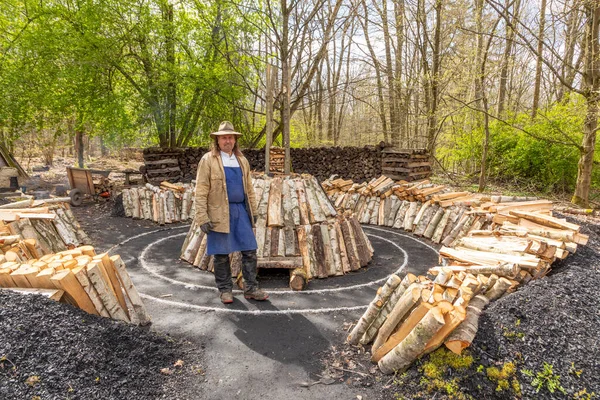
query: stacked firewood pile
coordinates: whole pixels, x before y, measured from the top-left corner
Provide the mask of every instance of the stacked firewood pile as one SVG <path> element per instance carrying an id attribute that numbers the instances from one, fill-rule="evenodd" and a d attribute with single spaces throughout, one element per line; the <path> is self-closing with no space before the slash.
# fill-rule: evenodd
<path id="1" fill-rule="evenodd" d="M 115 186 L 113 181 L 107 177 L 99 177 L 98 179 L 94 179 L 93 183 L 95 195 L 98 196 L 102 197 L 104 193 L 109 193 L 107 194 L 113 193 Z"/>
<path id="2" fill-rule="evenodd" d="M 142 172 L 150 183 L 155 183 L 164 181 L 175 182 L 183 180 L 183 174 L 179 164 L 179 160 L 182 156 L 183 153 L 181 149 L 159 148 L 149 148 L 144 150 L 144 166 L 140 167 L 140 172 Z"/>
<path id="3" fill-rule="evenodd" d="M 372 359 L 385 374 L 404 370 L 417 358 L 430 352 L 442 345 L 457 353 L 468 347 L 476 334 L 479 315 L 488 303 L 532 280 L 546 276 L 554 260 L 559 260 L 576 251 L 578 245 L 585 245 L 589 237 L 579 232 L 579 226 L 551 216 L 552 202 L 545 200 L 499 196 L 486 196 L 464 192 L 448 192 L 446 188 L 423 182 L 412 184 L 390 182 L 389 178 L 381 178 L 361 186 L 345 180 L 328 180 L 324 185 L 340 207 L 355 210 L 361 221 L 403 229 L 444 244 L 440 251 L 442 265 L 431 268 L 427 276 L 406 275 L 403 279 L 395 275 L 390 276 L 348 337 L 349 343 L 366 345 L 372 343 Z"/>
<path id="4" fill-rule="evenodd" d="M 257 252 L 259 268 L 285 268 L 290 270 L 290 287 L 295 290 L 302 290 L 310 279 L 341 275 L 358 269 L 368 264 L 372 257 L 373 251 L 370 243 L 355 217 L 349 213 L 339 215 L 314 177 L 309 175 L 280 176 L 272 178 L 264 175 L 257 175 L 252 179 L 258 203 L 258 218 L 255 229 L 258 248 Z M 182 247 L 181 258 L 203 270 L 212 270 L 212 257 L 206 256 L 206 237 L 194 223 L 190 229 Z M 234 275 L 241 278 L 241 254 L 233 254 L 232 267 Z"/>
<path id="5" fill-rule="evenodd" d="M 405 180 L 409 182 L 428 178 L 431 174 L 431 162 L 428 154 L 425 149 L 395 150 L 384 149 L 382 157 L 382 169 L 381 173 L 395 180 Z"/>
<path id="6" fill-rule="evenodd" d="M 270 157 L 269 164 L 269 172 L 275 172 L 284 173 L 285 149 L 280 147 L 271 147 L 269 153 Z"/>
<path id="7" fill-rule="evenodd" d="M 109 257 L 106 253 L 97 255 L 93 247 L 88 245 L 90 240 L 72 213 L 68 204 L 70 197 L 41 200 L 30 199 L 0 206 L 0 287 L 11 288 L 45 294 L 52 298 L 70 303 L 90 313 L 134 323 L 146 324 L 150 321 L 145 311 L 143 304 L 126 271 L 124 263 L 118 255 Z"/>
<path id="8" fill-rule="evenodd" d="M 0 264 L 0 287 L 44 294 L 53 299 L 71 304 L 89 313 L 136 324 L 147 324 L 151 321 L 139 294 L 134 286 L 122 260 L 119 255 L 110 256 L 106 253 L 97 254 L 92 246 L 87 245 L 55 253 L 43 254 L 43 249 L 34 239 L 22 240 L 17 236 L 0 236 L 0 243 L 22 250 L 20 260 L 6 261 Z"/>
<path id="9" fill-rule="evenodd" d="M 381 167 L 382 147 L 378 146 L 366 146 L 364 147 L 326 147 L 302 149 L 292 149 L 292 164 L 294 172 L 303 173 L 309 173 L 313 175 L 321 181 L 334 174 L 338 174 L 358 182 L 366 181 L 373 176 L 381 175 Z"/>
<path id="10" fill-rule="evenodd" d="M 42 249 L 43 253 L 58 252 L 90 243 L 90 239 L 82 229 L 72 212 L 68 203 L 70 197 L 53 199 L 37 200 L 30 199 L 0 206 L 0 234 L 7 235 L 19 235 L 24 239 L 34 239 L 38 247 Z"/>
<path id="11" fill-rule="evenodd" d="M 151 220 L 161 225 L 178 222 L 183 222 L 193 218 L 194 214 L 194 185 L 181 183 L 173 184 L 163 180 L 158 187 L 148 183 L 142 187 L 135 187 L 124 189 L 122 193 L 123 205 L 126 217 Z"/>
<path id="12" fill-rule="evenodd" d="M 358 182 L 368 181 L 372 176 L 379 176 L 382 172 L 382 154 L 383 146 L 368 146 L 364 147 L 327 147 L 302 149 L 298 148 L 291 148 L 291 159 L 293 171 L 297 173 L 306 173 L 314 175 L 320 181 L 334 174 L 339 174 Z M 151 183 L 156 184 L 164 180 L 174 183 L 178 181 L 187 182 L 195 179 L 198 164 L 202 156 L 207 152 L 209 148 L 188 148 L 174 149 L 146 148 L 144 154 L 145 166 L 141 168 L 141 172 L 146 172 L 148 178 Z M 265 149 L 243 149 L 243 153 L 250 163 L 251 168 L 257 171 L 264 171 L 265 165 Z"/>

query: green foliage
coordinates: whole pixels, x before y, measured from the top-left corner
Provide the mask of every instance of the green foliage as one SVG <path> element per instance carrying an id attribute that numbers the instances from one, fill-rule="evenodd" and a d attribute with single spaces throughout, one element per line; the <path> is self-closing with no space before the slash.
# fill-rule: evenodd
<path id="1" fill-rule="evenodd" d="M 528 186 L 533 190 L 542 192 L 561 191 L 571 191 L 575 186 L 577 174 L 577 164 L 580 156 L 579 147 L 583 138 L 581 130 L 585 117 L 584 99 L 573 95 L 567 103 L 554 104 L 533 119 L 526 113 L 509 116 L 506 121 L 490 120 L 490 139 L 487 163 L 487 172 L 490 179 L 498 183 Z M 437 151 L 438 157 L 450 168 L 457 165 L 465 172 L 479 176 L 484 134 L 483 127 L 477 127 L 469 131 L 456 130 L 443 138 Z M 600 177 L 597 173 L 593 177 L 593 184 L 600 187 Z"/>
<path id="2" fill-rule="evenodd" d="M 526 335 L 522 332 L 517 330 L 513 330 L 505 326 L 503 326 L 503 336 L 512 341 L 517 340 L 517 339 L 522 340 L 525 336 Z M 514 326 L 518 327 L 518 323 Z"/>
<path id="3" fill-rule="evenodd" d="M 157 0 L 142 2 L 131 0 L 111 0 L 99 2 L 75 2 L 57 0 L 45 2 L 3 2 L 0 6 L 0 134 L 8 146 L 24 134 L 45 132 L 55 136 L 71 135 L 76 131 L 89 135 L 102 135 L 106 145 L 117 145 L 140 138 L 143 143 L 179 146 L 204 143 L 222 119 L 232 120 L 243 133 L 248 130 L 239 109 L 246 106 L 248 88 L 256 86 L 261 63 L 252 59 L 245 50 L 255 43 L 263 17 L 242 8 L 241 3 L 224 1 L 202 2 L 187 0 L 174 3 Z"/>
<path id="4" fill-rule="evenodd" d="M 560 381 L 560 376 L 554 374 L 552 365 L 544 362 L 542 370 L 534 374 L 531 370 L 522 369 L 521 372 L 532 379 L 531 385 L 536 388 L 536 392 L 538 392 L 545 387 L 550 393 L 554 393 L 557 390 L 566 395 L 565 389 L 561 386 Z"/>

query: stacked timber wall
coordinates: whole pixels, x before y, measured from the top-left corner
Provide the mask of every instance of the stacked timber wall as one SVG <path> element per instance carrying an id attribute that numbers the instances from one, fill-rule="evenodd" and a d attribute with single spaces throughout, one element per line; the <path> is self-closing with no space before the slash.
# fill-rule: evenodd
<path id="1" fill-rule="evenodd" d="M 294 173 L 309 173 L 321 181 L 335 174 L 359 182 L 367 181 L 373 176 L 379 176 L 382 172 L 382 146 L 367 146 L 365 147 L 326 147 L 302 149 L 291 149 L 292 165 Z M 195 178 L 197 166 L 201 158 L 208 150 L 207 148 L 183 148 L 177 149 L 145 148 L 144 153 L 145 165 L 142 172 L 146 173 L 150 182 L 155 184 L 166 180 L 173 183 L 178 181 L 189 182 Z M 243 152 L 249 161 L 251 168 L 257 171 L 264 171 L 265 164 L 264 157 L 264 150 L 250 149 L 244 149 Z"/>

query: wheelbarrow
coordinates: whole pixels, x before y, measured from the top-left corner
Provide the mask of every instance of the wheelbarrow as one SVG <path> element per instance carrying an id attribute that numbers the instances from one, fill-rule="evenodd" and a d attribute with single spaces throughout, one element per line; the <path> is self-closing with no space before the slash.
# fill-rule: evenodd
<path id="1" fill-rule="evenodd" d="M 93 178 L 94 175 L 107 178 L 112 171 L 106 170 L 100 170 L 71 167 L 67 167 L 67 174 L 70 186 L 69 196 L 71 199 L 70 203 L 74 206 L 80 206 L 83 202 L 84 198 L 93 198 L 97 200 L 100 194 L 97 194 L 95 190 Z"/>

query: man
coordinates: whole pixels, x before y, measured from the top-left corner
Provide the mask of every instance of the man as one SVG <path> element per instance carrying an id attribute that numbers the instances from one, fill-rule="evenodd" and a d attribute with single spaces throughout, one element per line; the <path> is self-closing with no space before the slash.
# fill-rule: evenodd
<path id="1" fill-rule="evenodd" d="M 223 121 L 217 132 L 211 133 L 213 140 L 212 149 L 202 157 L 198 167 L 195 200 L 196 220 L 207 237 L 206 254 L 214 256 L 214 275 L 222 303 L 229 304 L 233 302 L 231 272 L 229 258 L 229 254 L 240 250 L 242 257 L 242 272 L 244 280 L 244 298 L 262 301 L 268 299 L 268 294 L 259 288 L 256 278 L 257 269 L 256 240 L 252 229 L 257 213 L 257 206 L 250 173 L 250 165 L 239 149 L 237 140 L 241 133 L 235 131 L 233 125 L 227 121 Z"/>

